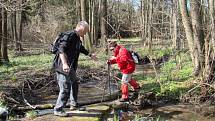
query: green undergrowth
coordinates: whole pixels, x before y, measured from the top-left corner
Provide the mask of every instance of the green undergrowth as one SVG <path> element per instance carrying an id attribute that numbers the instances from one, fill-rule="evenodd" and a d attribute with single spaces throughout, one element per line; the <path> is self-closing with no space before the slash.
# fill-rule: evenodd
<path id="1" fill-rule="evenodd" d="M 10 62 L 2 65 L 1 67 L 0 65 L 0 80 L 2 80 L 10 78 L 12 80 L 16 80 L 14 76 L 15 73 L 22 71 L 35 70 L 35 71 L 38 70 L 50 68 L 51 65 L 50 64 L 52 60 L 52 55 L 46 54 L 42 54 L 40 55 L 24 56 L 14 57 L 10 57 Z"/>
<path id="2" fill-rule="evenodd" d="M 173 55 L 174 53 L 172 49 L 167 49 L 169 48 L 165 49 L 154 49 L 150 50 L 146 48 L 138 48 L 134 50 L 138 52 L 138 55 L 139 53 L 141 57 L 148 56 L 152 59 L 156 59 L 161 57 L 165 55 Z"/>
<path id="3" fill-rule="evenodd" d="M 142 76 L 142 74 L 137 74 L 136 73 L 135 78 L 139 80 L 139 82 L 143 85 L 141 91 L 144 92 L 153 92 L 158 96 L 162 97 L 166 97 L 169 99 L 174 99 L 178 100 L 182 94 L 183 94 L 188 91 L 192 84 L 191 85 L 192 77 L 191 75 L 192 71 L 192 65 L 190 56 L 188 54 L 181 52 L 183 53 L 181 53 L 174 57 L 172 56 L 168 62 L 166 62 L 162 63 L 161 67 L 158 71 L 157 69 L 158 75 L 156 76 Z"/>
<path id="4" fill-rule="evenodd" d="M 54 55 L 52 54 L 42 54 L 38 55 L 33 55 L 13 57 L 11 56 L 9 57 L 10 61 L 9 63 L 4 64 L 0 66 L 0 81 L 3 80 L 8 79 L 16 81 L 17 76 L 16 78 L 15 74 L 20 72 L 23 71 L 32 71 L 47 70 L 51 70 L 51 66 L 53 61 Z M 106 61 L 108 57 L 108 56 L 104 54 L 105 53 L 101 51 L 96 53 L 98 57 L 98 61 L 94 61 L 89 57 L 82 54 L 80 54 L 80 57 L 78 62 L 80 67 L 100 68 L 106 66 Z"/>

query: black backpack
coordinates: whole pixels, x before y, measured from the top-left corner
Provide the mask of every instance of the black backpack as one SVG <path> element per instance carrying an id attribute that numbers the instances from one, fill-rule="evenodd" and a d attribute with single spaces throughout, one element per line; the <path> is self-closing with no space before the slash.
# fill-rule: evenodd
<path id="1" fill-rule="evenodd" d="M 49 49 L 52 54 L 56 54 L 58 51 L 59 46 L 61 41 L 63 40 L 67 40 L 70 36 L 72 32 L 62 32 L 64 33 L 60 33 L 57 37 L 51 45 L 50 43 L 50 49 Z M 68 35 L 65 39 L 64 36 L 66 35 Z"/>
<path id="2" fill-rule="evenodd" d="M 132 55 L 131 56 L 136 64 L 140 64 L 141 60 L 141 59 L 138 53 L 133 51 L 128 50 L 130 51 L 128 52 Z"/>

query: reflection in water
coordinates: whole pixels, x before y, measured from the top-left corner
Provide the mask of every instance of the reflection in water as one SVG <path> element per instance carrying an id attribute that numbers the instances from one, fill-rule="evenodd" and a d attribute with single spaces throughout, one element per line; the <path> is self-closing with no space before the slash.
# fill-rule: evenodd
<path id="1" fill-rule="evenodd" d="M 144 121 L 215 121 L 215 117 L 208 117 L 198 113 L 197 113 L 191 110 L 195 106 L 190 105 L 186 105 L 180 104 L 182 105 L 177 104 L 179 105 L 170 105 L 158 107 L 155 107 L 141 110 L 141 111 L 136 112 L 132 112 L 128 110 L 121 110 L 123 109 L 117 110 L 115 111 L 115 115 L 117 115 L 117 118 L 120 119 L 125 120 Z M 132 116 L 130 115 L 133 114 Z"/>

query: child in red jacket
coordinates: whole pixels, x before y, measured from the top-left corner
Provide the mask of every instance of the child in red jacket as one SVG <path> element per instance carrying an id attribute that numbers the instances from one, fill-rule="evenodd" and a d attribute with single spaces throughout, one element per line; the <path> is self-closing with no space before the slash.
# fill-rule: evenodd
<path id="1" fill-rule="evenodd" d="M 113 64 L 117 63 L 117 64 L 119 68 L 122 73 L 122 77 L 121 81 L 122 81 L 121 89 L 122 93 L 122 98 L 121 96 L 120 102 L 124 102 L 129 100 L 128 85 L 129 84 L 130 84 L 133 90 L 136 91 L 140 89 L 140 87 L 136 80 L 132 79 L 132 74 L 135 70 L 135 63 L 129 51 L 124 47 L 120 45 L 116 45 L 118 44 L 114 41 L 109 41 L 108 44 L 110 50 L 113 51 L 114 56 L 115 57 L 107 61 L 108 64 Z"/>

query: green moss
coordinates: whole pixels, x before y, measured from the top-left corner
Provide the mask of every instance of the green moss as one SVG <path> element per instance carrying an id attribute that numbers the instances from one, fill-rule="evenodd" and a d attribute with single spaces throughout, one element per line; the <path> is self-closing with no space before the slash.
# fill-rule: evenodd
<path id="1" fill-rule="evenodd" d="M 110 110 L 110 107 L 105 105 L 99 104 L 95 104 L 93 105 L 87 106 L 88 111 L 89 110 L 93 110 L 98 111 L 105 112 Z"/>
<path id="2" fill-rule="evenodd" d="M 83 117 L 79 116 L 81 117 L 77 116 L 70 116 L 72 117 L 58 118 L 57 117 L 56 121 L 100 121 L 100 118 L 96 117 Z"/>

